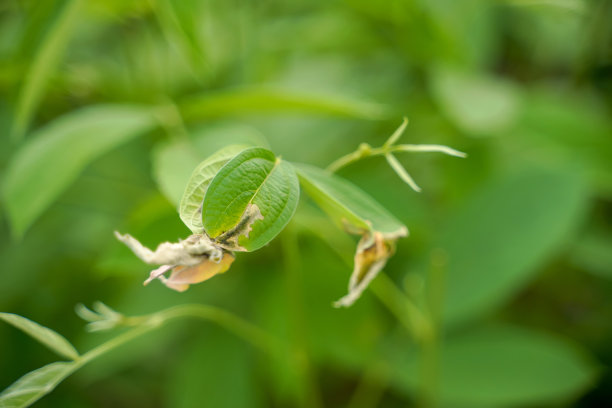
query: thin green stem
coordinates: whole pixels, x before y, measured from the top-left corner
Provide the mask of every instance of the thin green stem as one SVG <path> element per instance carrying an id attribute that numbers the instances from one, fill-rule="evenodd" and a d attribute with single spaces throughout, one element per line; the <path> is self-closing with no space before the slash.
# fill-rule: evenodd
<path id="1" fill-rule="evenodd" d="M 102 355 L 106 354 L 126 343 L 145 334 L 160 328 L 173 320 L 192 317 L 211 321 L 232 332 L 258 348 L 272 355 L 277 355 L 286 348 L 283 344 L 258 327 L 225 310 L 211 306 L 194 304 L 186 304 L 167 309 L 148 315 L 131 317 L 127 317 L 123 320 L 123 324 L 134 326 L 129 330 L 98 346 L 86 353 L 76 360 L 79 368 Z"/>
<path id="2" fill-rule="evenodd" d="M 431 252 L 431 258 L 426 296 L 427 312 L 428 321 L 430 322 L 430 335 L 425 339 L 421 345 L 420 367 L 421 373 L 421 403 L 423 407 L 431 408 L 435 408 L 439 406 L 438 395 L 439 372 L 440 330 L 441 308 L 444 295 L 445 277 L 445 271 L 447 260 L 446 255 L 441 249 L 437 249 Z"/>
<path id="3" fill-rule="evenodd" d="M 302 263 L 300 259 L 300 254 L 297 234 L 293 226 L 289 225 L 285 230 L 282 242 L 282 248 L 286 277 L 287 291 L 289 295 L 289 311 L 291 315 L 293 341 L 292 342 L 294 348 L 292 351 L 296 358 L 296 368 L 302 384 L 301 399 L 303 406 L 308 407 L 322 407 L 323 405 L 320 391 L 317 384 L 317 376 L 309 358 L 309 346 L 307 342 L 307 323 L 304 315 L 301 277 Z"/>
<path id="4" fill-rule="evenodd" d="M 416 304 L 400 289 L 394 283 L 388 276 L 381 271 L 377 277 L 377 279 L 372 282 L 371 287 L 373 292 L 381 302 L 398 320 L 418 343 L 426 342 L 431 335 L 431 325 L 427 318 Z"/>
<path id="5" fill-rule="evenodd" d="M 418 152 L 416 153 L 426 152 L 443 153 L 451 156 L 463 158 L 467 157 L 466 153 L 457 150 L 444 145 L 426 144 L 421 145 L 407 144 L 395 145 L 376 147 L 376 148 L 364 143 L 357 150 L 339 158 L 327 167 L 327 170 L 333 173 L 348 165 L 368 157 L 377 156 L 385 156 L 394 152 Z"/>

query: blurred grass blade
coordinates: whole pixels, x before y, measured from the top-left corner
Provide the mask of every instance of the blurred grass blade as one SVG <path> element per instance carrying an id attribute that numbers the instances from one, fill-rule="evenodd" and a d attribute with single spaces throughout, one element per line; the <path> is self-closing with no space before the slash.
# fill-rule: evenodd
<path id="1" fill-rule="evenodd" d="M 292 112 L 308 114 L 318 114 L 343 117 L 367 119 L 379 119 L 385 116 L 385 109 L 380 105 L 372 103 L 339 98 L 334 96 L 319 94 L 312 94 L 288 90 L 254 87 L 249 87 L 214 93 L 208 93 L 204 95 L 187 99 L 178 105 L 186 121 L 194 121 L 231 115 L 262 113 L 281 113 Z"/>
<path id="2" fill-rule="evenodd" d="M 78 19 L 81 0 L 66 0 L 51 27 L 47 32 L 34 57 L 25 76 L 24 82 L 19 94 L 15 116 L 11 133 L 13 139 L 20 139 L 27 130 L 28 126 L 44 92 L 47 81 L 56 68 L 66 48 Z"/>
<path id="3" fill-rule="evenodd" d="M 193 22 L 189 20 L 198 11 L 191 8 L 199 2 L 188 2 L 172 0 L 151 0 L 161 27 L 165 35 L 168 39 L 169 43 L 178 45 L 178 50 L 193 66 L 194 71 L 200 75 L 206 67 L 203 51 L 199 42 L 196 30 Z M 181 12 L 180 6 L 189 7 L 185 12 Z"/>
<path id="4" fill-rule="evenodd" d="M 72 360 L 79 358 L 79 354 L 73 346 L 62 336 L 56 332 L 50 329 L 40 325 L 28 319 L 21 316 L 9 313 L 0 313 L 0 319 L 13 326 L 19 329 L 60 355 Z"/>
<path id="5" fill-rule="evenodd" d="M 242 151 L 221 168 L 210 183 L 204 197 L 202 208 L 202 221 L 207 234 L 218 242 L 235 245 L 235 250 L 255 251 L 270 241 L 287 225 L 296 210 L 299 197 L 299 183 L 292 165 L 276 156 L 269 150 L 261 148 L 251 148 Z"/>
<path id="6" fill-rule="evenodd" d="M 119 145 L 154 127 L 156 122 L 153 110 L 148 107 L 124 105 L 100 105 L 79 110 L 61 117 L 37 131 L 13 157 L 8 167 L 4 185 L 4 197 L 14 235 L 21 236 L 34 221 L 78 176 L 85 166 L 99 156 Z"/>
<path id="7" fill-rule="evenodd" d="M 22 408 L 29 407 L 41 398 L 53 391 L 58 384 L 71 374 L 79 367 L 78 363 L 72 362 L 55 362 L 42 367 L 27 374 L 22 377 L 6 389 L 0 395 L 0 407 L 5 408 Z"/>
<path id="8" fill-rule="evenodd" d="M 248 146 L 236 145 L 230 145 L 218 151 L 203 161 L 194 169 L 190 178 L 185 188 L 184 193 L 180 202 L 179 213 L 181 219 L 190 230 L 195 234 L 201 234 L 205 231 L 202 221 L 202 206 L 205 194 L 211 182 L 219 170 L 231 159 L 241 151 L 246 149 Z"/>

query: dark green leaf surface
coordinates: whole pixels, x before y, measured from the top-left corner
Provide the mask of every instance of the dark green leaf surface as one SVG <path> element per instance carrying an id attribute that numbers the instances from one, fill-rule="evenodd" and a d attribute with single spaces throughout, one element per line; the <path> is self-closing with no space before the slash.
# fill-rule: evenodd
<path id="1" fill-rule="evenodd" d="M 208 235 L 214 238 L 235 228 L 243 218 L 250 206 L 257 206 L 264 220 L 255 221 L 248 237 L 241 235 L 238 241 L 239 245 L 249 251 L 253 251 L 268 243 L 283 229 L 295 212 L 299 196 L 299 186 L 297 177 L 291 164 L 281 160 L 268 150 L 260 148 L 252 148 L 243 151 L 223 166 L 210 184 L 204 198 L 202 216 L 204 228 Z"/>
<path id="2" fill-rule="evenodd" d="M 537 406 L 546 402 L 571 398 L 593 382 L 596 370 L 582 356 L 582 352 L 557 338 L 528 330 L 509 326 L 499 325 L 479 328 L 444 340 L 440 353 L 438 399 L 446 406 L 484 408 L 519 406 Z M 418 364 L 415 355 L 405 350 L 395 350 L 389 360 L 393 369 L 392 382 L 401 389 L 410 394 L 418 385 Z"/>
<path id="3" fill-rule="evenodd" d="M 582 218 L 586 209 L 588 191 L 581 177 L 571 172 L 530 169 L 503 179 L 475 194 L 449 222 L 446 233 L 438 245 L 448 253 L 448 268 L 446 272 L 446 292 L 443 315 L 447 323 L 459 323 L 484 314 L 500 306 L 532 278 L 538 267 L 559 249 Z"/>

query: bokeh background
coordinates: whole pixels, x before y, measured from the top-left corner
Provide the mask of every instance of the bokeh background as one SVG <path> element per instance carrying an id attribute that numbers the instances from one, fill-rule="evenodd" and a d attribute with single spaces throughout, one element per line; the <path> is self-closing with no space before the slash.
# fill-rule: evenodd
<path id="1" fill-rule="evenodd" d="M 302 363 L 298 371 L 274 362 L 246 342 L 213 325 L 193 319 L 174 323 L 126 346 L 80 370 L 37 404 L 41 407 L 557 407 L 612 407 L 612 280 L 612 2 L 604 0 L 399 0 L 387 1 L 89 0 L 0 1 L 0 179 L 3 200 L 0 215 L 0 310 L 17 313 L 59 331 L 84 352 L 115 333 L 87 333 L 73 306 L 99 300 L 128 315 L 149 313 L 186 302 L 221 306 L 287 341 Z M 224 144 L 239 141 L 267 146 L 285 159 L 325 166 L 365 142 L 378 147 L 407 116 L 411 122 L 401 142 L 446 144 L 468 153 L 467 160 L 432 154 L 402 154 L 400 160 L 423 188 L 422 194 L 408 189 L 381 158 L 364 159 L 339 173 L 369 193 L 407 225 L 412 235 L 402 240 L 384 273 L 395 287 L 439 320 L 439 340 L 421 348 L 383 301 L 369 290 L 351 309 L 334 309 L 331 303 L 345 294 L 355 241 L 335 227 L 304 196 L 294 220 L 274 242 L 254 253 L 240 254 L 229 272 L 179 294 L 156 283 L 142 287 L 149 269 L 113 238 L 113 230 L 129 232 L 150 246 L 187 236 L 174 205 L 193 166 Z M 4 323 L 0 327 L 0 388 L 5 388 L 23 374 L 57 359 L 50 351 Z"/>

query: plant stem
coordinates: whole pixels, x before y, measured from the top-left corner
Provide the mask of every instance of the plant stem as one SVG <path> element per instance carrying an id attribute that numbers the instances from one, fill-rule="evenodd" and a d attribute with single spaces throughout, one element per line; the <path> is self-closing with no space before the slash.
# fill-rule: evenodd
<path id="1" fill-rule="evenodd" d="M 445 271 L 447 260 L 445 252 L 439 249 L 434 249 L 431 254 L 427 295 L 427 316 L 430 323 L 430 331 L 428 336 L 424 338 L 421 347 L 420 365 L 421 373 L 421 402 L 423 407 L 434 408 L 438 406 L 438 397 L 439 363 L 440 338 L 439 331 L 441 315 L 441 308 L 444 294 L 445 278 Z"/>
<path id="2" fill-rule="evenodd" d="M 214 322 L 232 332 L 258 348 L 272 355 L 279 355 L 285 348 L 283 344 L 258 327 L 225 310 L 211 306 L 194 304 L 186 304 L 163 310 L 152 314 L 125 318 L 125 323 L 135 327 L 94 348 L 75 360 L 78 368 L 134 339 L 157 329 L 176 319 L 193 317 Z"/>
<path id="3" fill-rule="evenodd" d="M 431 336 L 432 327 L 427 318 L 415 303 L 400 289 L 394 283 L 382 270 L 377 277 L 371 284 L 372 291 L 386 308 L 391 312 L 406 329 L 417 342 L 422 343 Z"/>
<path id="4" fill-rule="evenodd" d="M 308 337 L 306 332 L 307 328 L 306 320 L 304 315 L 301 276 L 301 264 L 297 234 L 293 226 L 289 225 L 286 229 L 282 241 L 282 248 L 285 267 L 287 290 L 289 301 L 289 311 L 291 314 L 293 342 L 294 348 L 292 352 L 296 357 L 295 365 L 297 373 L 300 377 L 302 388 L 301 402 L 304 407 L 323 407 L 322 400 L 317 383 L 317 377 L 309 359 L 309 346 L 306 340 Z"/>

